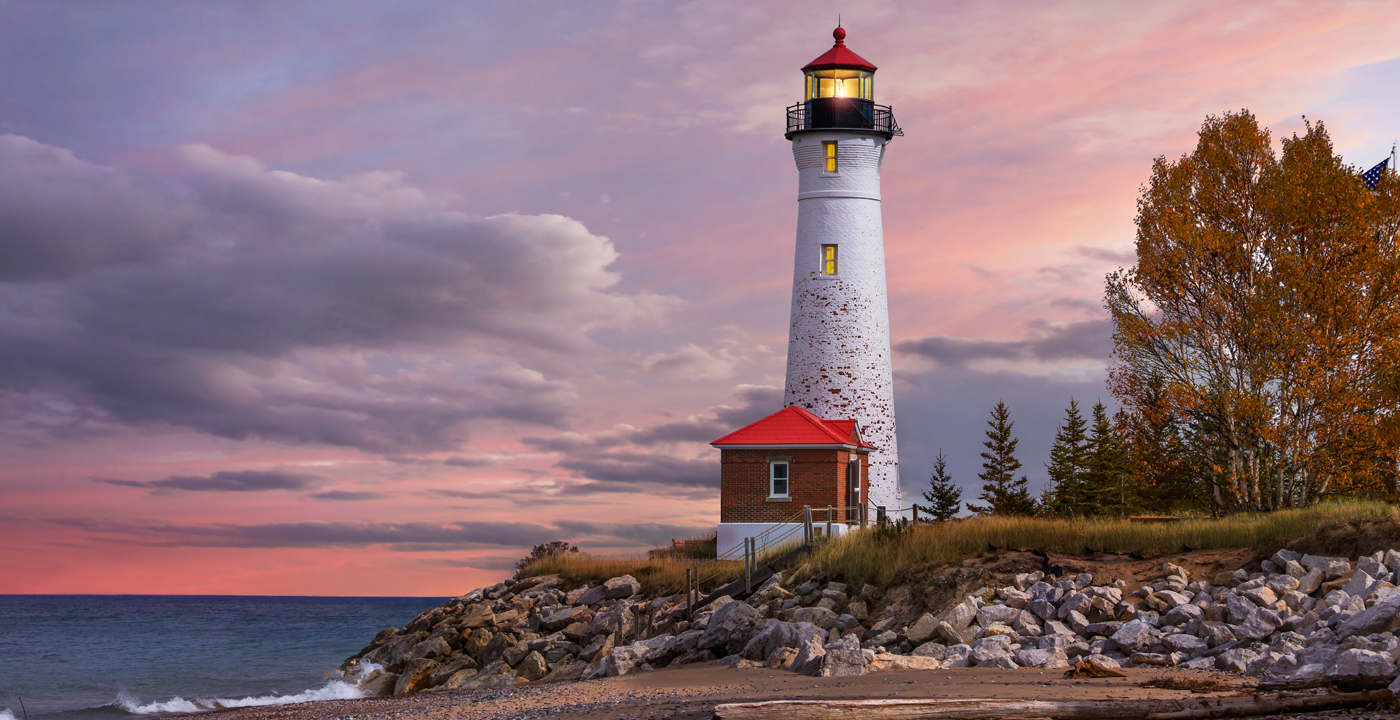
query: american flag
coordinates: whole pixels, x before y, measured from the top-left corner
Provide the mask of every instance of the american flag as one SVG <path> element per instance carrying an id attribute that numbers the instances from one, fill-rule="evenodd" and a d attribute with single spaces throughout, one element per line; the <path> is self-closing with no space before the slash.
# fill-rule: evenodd
<path id="1" fill-rule="evenodd" d="M 1385 171 L 1390 160 L 1388 158 L 1361 175 L 1361 178 L 1370 189 L 1374 190 L 1382 173 Z"/>

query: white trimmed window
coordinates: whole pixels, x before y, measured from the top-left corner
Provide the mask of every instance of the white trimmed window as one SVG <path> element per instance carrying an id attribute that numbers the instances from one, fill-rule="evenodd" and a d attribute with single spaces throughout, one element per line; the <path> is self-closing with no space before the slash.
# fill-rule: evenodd
<path id="1" fill-rule="evenodd" d="M 789 497 L 790 471 L 790 463 L 784 459 L 783 461 L 770 461 L 770 497 Z"/>
<path id="2" fill-rule="evenodd" d="M 821 246 L 821 272 L 825 275 L 838 275 L 838 246 L 834 244 L 826 244 Z"/>

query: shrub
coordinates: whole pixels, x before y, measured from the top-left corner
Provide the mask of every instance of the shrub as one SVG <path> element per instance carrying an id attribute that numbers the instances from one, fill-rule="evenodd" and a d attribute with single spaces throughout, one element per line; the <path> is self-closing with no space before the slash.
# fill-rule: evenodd
<path id="1" fill-rule="evenodd" d="M 530 554 L 515 563 L 515 578 L 525 577 L 524 572 L 527 567 L 539 560 L 572 553 L 576 554 L 580 552 L 578 547 L 563 541 L 556 540 L 534 546 Z"/>

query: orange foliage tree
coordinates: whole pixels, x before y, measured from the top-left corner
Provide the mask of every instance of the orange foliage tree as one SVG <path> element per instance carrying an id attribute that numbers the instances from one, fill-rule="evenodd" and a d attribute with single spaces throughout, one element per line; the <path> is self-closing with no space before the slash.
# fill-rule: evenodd
<path id="1" fill-rule="evenodd" d="M 1269 132 L 1247 111 L 1206 118 L 1195 151 L 1172 163 L 1158 157 L 1139 202 L 1136 267 L 1108 275 L 1105 301 L 1115 325 L 1110 388 L 1126 409 L 1152 422 L 1170 421 L 1188 441 L 1216 511 L 1269 509 L 1305 504 L 1332 493 L 1394 493 L 1400 395 L 1400 250 L 1395 246 L 1400 210 L 1400 186 L 1393 173 L 1384 173 L 1373 192 L 1336 154 L 1323 124 L 1308 124 L 1306 133 L 1282 140 L 1282 154 L 1276 157 Z"/>

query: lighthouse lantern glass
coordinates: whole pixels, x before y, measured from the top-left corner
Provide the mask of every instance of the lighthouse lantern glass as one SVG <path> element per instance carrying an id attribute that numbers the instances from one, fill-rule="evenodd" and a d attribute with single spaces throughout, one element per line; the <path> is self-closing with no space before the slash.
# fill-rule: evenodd
<path id="1" fill-rule="evenodd" d="M 867 71 L 837 69 L 833 70 L 815 70 L 806 72 L 804 100 L 833 97 L 843 97 L 873 100 L 873 73 Z"/>

